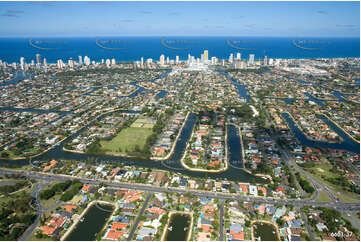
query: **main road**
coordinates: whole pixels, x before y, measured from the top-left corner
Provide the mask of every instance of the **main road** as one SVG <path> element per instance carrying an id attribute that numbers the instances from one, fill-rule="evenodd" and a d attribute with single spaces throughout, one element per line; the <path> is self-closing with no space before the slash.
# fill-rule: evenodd
<path id="1" fill-rule="evenodd" d="M 152 185 L 111 181 L 103 180 L 98 180 L 66 175 L 54 174 L 30 171 L 6 169 L 7 168 L 0 168 L 0 174 L 18 174 L 33 179 L 45 180 L 51 182 L 55 181 L 78 180 L 83 183 L 87 184 L 98 185 L 102 183 L 108 186 L 117 187 L 115 188 L 134 189 L 152 192 L 164 192 L 184 194 L 189 193 L 199 197 L 206 197 L 223 200 L 224 199 L 234 199 L 239 201 L 243 201 L 264 203 L 284 205 L 290 204 L 296 206 L 319 206 L 352 211 L 358 211 L 360 207 L 360 203 L 331 202 L 317 202 L 310 199 L 299 200 L 291 199 L 280 199 L 267 197 L 249 196 L 245 196 L 229 193 L 218 192 L 198 190 L 171 187 L 157 187 Z"/>

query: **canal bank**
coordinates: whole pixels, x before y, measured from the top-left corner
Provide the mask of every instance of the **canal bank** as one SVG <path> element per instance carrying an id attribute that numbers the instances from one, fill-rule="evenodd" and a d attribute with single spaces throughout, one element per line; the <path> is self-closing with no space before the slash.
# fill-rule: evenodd
<path id="1" fill-rule="evenodd" d="M 252 221 L 251 226 L 251 233 L 252 241 L 260 240 L 261 241 L 281 241 L 279 231 L 277 224 L 273 223 L 269 221 L 261 220 L 255 220 L 257 221 Z"/>
<path id="2" fill-rule="evenodd" d="M 91 241 L 96 239 L 96 235 L 101 232 L 104 227 L 107 223 L 112 214 L 117 210 L 117 205 L 109 202 L 103 201 L 92 201 L 71 226 L 61 238 L 60 241 L 74 241 L 85 240 Z M 105 205 L 106 207 L 105 209 L 101 209 L 97 204 Z"/>
<path id="3" fill-rule="evenodd" d="M 289 128 L 293 133 L 300 143 L 306 146 L 313 148 L 320 148 L 340 150 L 344 150 L 352 152 L 356 154 L 360 154 L 360 145 L 356 142 L 355 142 L 351 139 L 345 134 L 343 133 L 341 129 L 336 129 L 337 126 L 333 124 L 329 121 L 329 123 L 327 119 L 323 119 L 326 120 L 326 124 L 330 124 L 331 129 L 333 129 L 338 135 L 344 139 L 343 142 L 339 143 L 331 143 L 311 140 L 307 138 L 307 137 L 301 130 L 295 122 L 290 114 L 286 112 L 281 113 L 281 115 L 286 122 Z"/>
<path id="4" fill-rule="evenodd" d="M 191 237 L 193 226 L 193 213 L 189 212 L 171 211 L 169 214 L 167 224 L 163 232 L 161 239 L 161 241 L 188 241 L 192 238 Z M 190 218 L 190 224 L 188 221 Z"/>

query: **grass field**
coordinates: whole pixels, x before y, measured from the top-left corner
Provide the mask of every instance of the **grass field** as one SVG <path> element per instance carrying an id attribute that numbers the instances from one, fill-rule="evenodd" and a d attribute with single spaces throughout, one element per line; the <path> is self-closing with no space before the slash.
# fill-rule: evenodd
<path id="1" fill-rule="evenodd" d="M 141 149 L 143 149 L 147 138 L 152 134 L 152 129 L 150 128 L 128 127 L 130 128 L 123 129 L 116 137 L 109 141 L 101 141 L 100 143 L 106 152 L 112 154 L 120 154 L 127 155 L 130 153 L 135 151 L 135 147 L 137 146 Z"/>
<path id="2" fill-rule="evenodd" d="M 340 186 L 331 183 L 322 178 L 322 176 L 330 178 L 334 178 L 338 175 L 329 170 L 333 167 L 329 164 L 320 164 L 310 169 L 306 169 L 306 170 L 310 175 L 326 184 L 327 185 L 333 190 L 333 194 L 341 200 L 339 201 L 348 202 L 357 202 L 359 201 L 359 197 L 357 194 L 346 191 Z M 342 196 L 342 194 L 346 194 L 350 197 L 344 196 Z M 314 170 L 314 173 L 311 173 L 310 170 Z"/>
<path id="3" fill-rule="evenodd" d="M 316 202 L 330 202 L 331 200 L 327 195 L 325 192 L 321 191 L 320 190 L 318 197 L 316 198 Z"/>

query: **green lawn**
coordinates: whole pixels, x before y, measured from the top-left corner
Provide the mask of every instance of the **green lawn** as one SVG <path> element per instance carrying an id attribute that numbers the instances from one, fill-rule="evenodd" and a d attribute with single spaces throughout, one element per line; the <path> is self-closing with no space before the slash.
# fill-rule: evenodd
<path id="1" fill-rule="evenodd" d="M 330 199 L 325 192 L 321 191 L 320 190 L 318 197 L 316 198 L 316 202 L 328 202 L 332 201 Z"/>
<path id="2" fill-rule="evenodd" d="M 121 154 L 126 155 L 130 153 L 135 151 L 135 147 L 137 146 L 141 149 L 143 149 L 147 138 L 152 134 L 152 129 L 148 128 L 147 128 L 128 127 L 130 128 L 123 129 L 116 137 L 109 141 L 101 141 L 100 143 L 105 151 L 108 153 L 113 154 Z"/>
<path id="3" fill-rule="evenodd" d="M 339 201 L 348 202 L 355 202 L 359 201 L 359 197 L 357 194 L 346 191 L 340 186 L 331 183 L 323 179 L 322 176 L 330 178 L 334 178 L 338 176 L 338 175 L 329 170 L 332 166 L 328 164 L 319 164 L 314 167 L 309 169 L 305 169 L 306 172 L 315 178 L 321 181 L 325 184 L 329 186 L 333 190 L 333 194 L 341 200 Z M 345 196 L 342 196 L 342 194 L 346 194 L 351 197 L 354 199 L 349 198 Z M 314 173 L 311 173 L 310 170 L 314 170 Z M 338 191 L 341 194 L 337 194 Z"/>

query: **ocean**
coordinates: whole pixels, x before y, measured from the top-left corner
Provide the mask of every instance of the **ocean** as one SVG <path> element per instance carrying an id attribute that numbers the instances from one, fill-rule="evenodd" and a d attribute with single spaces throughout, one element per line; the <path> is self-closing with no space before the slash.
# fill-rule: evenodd
<path id="1" fill-rule="evenodd" d="M 20 57 L 24 57 L 26 62 L 36 61 L 35 54 L 40 54 L 42 59 L 46 58 L 48 63 L 55 63 L 59 59 L 66 61 L 71 58 L 78 62 L 78 56 L 88 56 L 92 60 L 98 61 L 115 58 L 117 62 L 140 61 L 140 57 L 144 57 L 144 61 L 149 58 L 158 61 L 161 53 L 173 60 L 178 55 L 180 60 L 186 60 L 189 54 L 197 58 L 208 49 L 208 59 L 214 56 L 220 59 L 228 59 L 231 53 L 236 57 L 237 52 L 241 53 L 241 59 L 248 59 L 250 54 L 255 54 L 255 60 L 262 59 L 265 55 L 269 58 L 302 59 L 303 58 L 321 58 L 360 57 L 360 38 L 320 38 L 314 37 L 303 38 L 281 37 L 98 37 L 93 37 L 38 38 L 0 38 L 0 59 L 9 63 L 16 62 L 20 62 Z"/>

